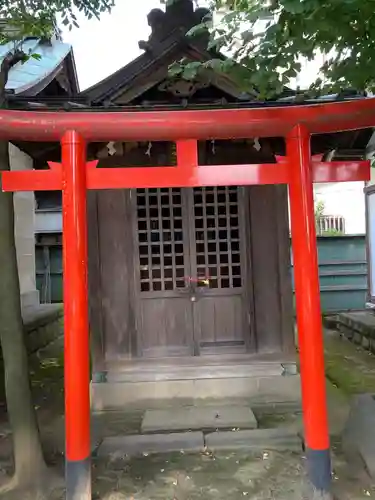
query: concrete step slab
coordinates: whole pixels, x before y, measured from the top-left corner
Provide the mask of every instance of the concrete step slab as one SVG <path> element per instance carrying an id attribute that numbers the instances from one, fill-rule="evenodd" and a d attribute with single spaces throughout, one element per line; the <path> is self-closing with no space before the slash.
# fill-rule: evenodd
<path id="1" fill-rule="evenodd" d="M 205 436 L 206 447 L 211 451 L 226 449 L 245 449 L 257 451 L 264 451 L 269 450 L 282 451 L 286 450 L 300 452 L 302 451 L 302 441 L 297 432 L 289 429 L 276 428 L 274 429 L 260 429 L 225 432 L 216 432 Z"/>
<path id="2" fill-rule="evenodd" d="M 204 438 L 202 432 L 189 432 L 185 433 L 159 434 L 119 436 L 104 438 L 97 451 L 97 456 L 107 456 L 113 454 L 121 456 L 131 456 L 143 454 L 160 453 L 183 451 L 199 452 L 204 449 Z"/>
<path id="3" fill-rule="evenodd" d="M 257 419 L 249 406 L 227 406 L 195 406 L 161 410 L 150 410 L 146 411 L 143 419 L 141 428 L 143 433 L 168 432 L 192 430 L 204 430 L 227 429 L 237 428 L 246 429 L 253 429 L 257 428 Z"/>
<path id="4" fill-rule="evenodd" d="M 142 366 L 141 369 L 134 367 L 107 371 L 107 382 L 142 382 L 169 381 L 207 379 L 225 379 L 236 378 L 282 376 L 284 369 L 281 363 L 263 362 L 265 363 L 252 363 L 226 364 L 224 362 L 220 365 L 188 366 L 187 365 L 177 366 Z"/>
<path id="5" fill-rule="evenodd" d="M 374 433 L 375 423 L 375 394 L 361 394 L 353 398 L 351 402 L 350 414 L 346 423 L 342 438 L 342 443 L 344 452 L 349 462 L 356 463 L 359 459 L 365 466 L 367 471 L 373 480 L 375 480 L 375 437 Z"/>
<path id="6" fill-rule="evenodd" d="M 364 310 L 366 311 L 347 312 L 338 314 L 336 320 L 339 326 L 346 326 L 354 332 L 358 332 L 365 336 L 375 338 L 375 316 L 373 310 Z"/>
<path id="7" fill-rule="evenodd" d="M 127 408 L 131 405 L 142 407 L 155 407 L 155 402 L 162 400 L 168 400 L 181 403 L 187 401 L 194 402 L 197 406 L 201 401 L 218 399 L 222 401 L 227 398 L 236 399 L 251 399 L 252 403 L 264 402 L 270 405 L 274 403 L 287 402 L 300 402 L 301 395 L 300 388 L 300 376 L 282 376 L 210 379 L 146 382 L 136 382 L 132 383 L 118 382 L 91 383 L 92 406 L 94 411 L 101 411 L 105 409 L 117 410 Z"/>

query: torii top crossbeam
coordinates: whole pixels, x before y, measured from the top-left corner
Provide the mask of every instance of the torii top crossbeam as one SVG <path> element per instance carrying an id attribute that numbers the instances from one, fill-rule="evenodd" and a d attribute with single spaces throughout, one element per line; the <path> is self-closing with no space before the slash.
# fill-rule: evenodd
<path id="1" fill-rule="evenodd" d="M 309 105 L 244 109 L 134 112 L 84 112 L 0 111 L 0 140 L 60 141 L 62 148 L 62 164 L 50 164 L 50 170 L 25 172 L 3 172 L 2 187 L 6 191 L 62 189 L 63 193 L 64 288 L 65 396 L 66 464 L 67 500 L 91 500 L 90 447 L 89 338 L 87 275 L 87 214 L 86 199 L 87 189 L 221 185 L 288 184 L 289 190 L 296 297 L 306 452 L 310 478 L 316 490 L 327 494 L 330 489 L 331 475 L 324 361 L 313 194 L 313 181 L 369 180 L 369 161 L 323 162 L 311 158 L 310 135 L 374 127 L 375 123 L 375 98 L 350 101 Z M 177 145 L 177 167 L 97 169 L 96 162 L 86 162 L 86 143 L 106 141 L 175 141 Z M 197 140 L 272 137 L 286 138 L 287 157 L 277 164 L 204 166 L 198 165 Z"/>
<path id="2" fill-rule="evenodd" d="M 0 138 L 12 140 L 39 141 L 59 141 L 66 130 L 74 130 L 81 134 L 86 141 L 132 141 L 141 140 L 168 141 L 188 139 L 204 140 L 261 137 L 285 137 L 295 125 L 302 124 L 306 127 L 310 134 L 329 133 L 365 128 L 370 128 L 374 125 L 375 105 L 375 97 L 342 102 L 335 102 L 320 104 L 261 107 L 242 109 L 224 109 L 138 112 L 102 112 L 98 111 L 88 112 L 57 112 L 4 110 L 0 112 Z"/>

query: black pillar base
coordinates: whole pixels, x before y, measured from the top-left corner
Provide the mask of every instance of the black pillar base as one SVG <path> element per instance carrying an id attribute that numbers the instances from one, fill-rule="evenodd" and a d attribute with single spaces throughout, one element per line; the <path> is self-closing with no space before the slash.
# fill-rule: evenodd
<path id="1" fill-rule="evenodd" d="M 307 465 L 309 478 L 315 490 L 324 494 L 331 492 L 332 472 L 331 471 L 331 457 L 329 449 L 323 450 L 314 450 L 306 448 Z"/>
<path id="2" fill-rule="evenodd" d="M 66 469 L 65 473 L 66 479 L 66 500 L 91 500 L 91 461 L 89 457 L 88 459 L 77 461 L 72 461 L 66 460 Z"/>

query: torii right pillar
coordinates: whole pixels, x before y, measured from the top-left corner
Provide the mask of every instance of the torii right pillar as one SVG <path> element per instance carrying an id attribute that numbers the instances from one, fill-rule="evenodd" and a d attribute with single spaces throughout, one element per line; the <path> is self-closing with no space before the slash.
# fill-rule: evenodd
<path id="1" fill-rule="evenodd" d="M 331 486 L 331 466 L 324 361 L 324 350 L 319 281 L 314 206 L 312 170 L 309 131 L 302 125 L 296 125 L 287 138 L 287 157 L 291 169 L 289 188 L 293 257 L 294 267 L 298 336 L 302 393 L 302 401 L 307 464 L 310 481 L 315 489 L 324 496 L 330 494 Z"/>

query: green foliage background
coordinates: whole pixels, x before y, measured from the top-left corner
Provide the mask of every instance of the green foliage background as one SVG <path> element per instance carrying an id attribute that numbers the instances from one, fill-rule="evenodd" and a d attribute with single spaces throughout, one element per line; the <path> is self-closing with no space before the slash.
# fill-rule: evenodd
<path id="1" fill-rule="evenodd" d="M 211 32 L 210 49 L 230 50 L 232 55 L 229 61 L 214 59 L 205 65 L 214 65 L 224 71 L 229 71 L 240 80 L 247 91 L 256 91 L 260 97 L 267 97 L 281 92 L 301 70 L 301 58 L 314 59 L 317 53 L 324 54 L 325 61 L 321 68 L 322 78 L 317 75 L 309 90 L 310 94 L 330 91 L 339 92 L 343 89 L 354 88 L 360 91 L 373 91 L 375 87 L 375 0 L 212 0 L 210 4 L 213 11 L 225 12 L 221 22 Z M 199 66 L 184 63 L 181 73 L 187 77 L 200 70 Z M 192 36 L 211 24 L 209 20 L 191 31 Z M 262 29 L 258 30 L 260 19 L 263 25 Z M 166 0 L 169 4 L 179 0 Z M 173 72 L 178 72 L 176 65 Z"/>

